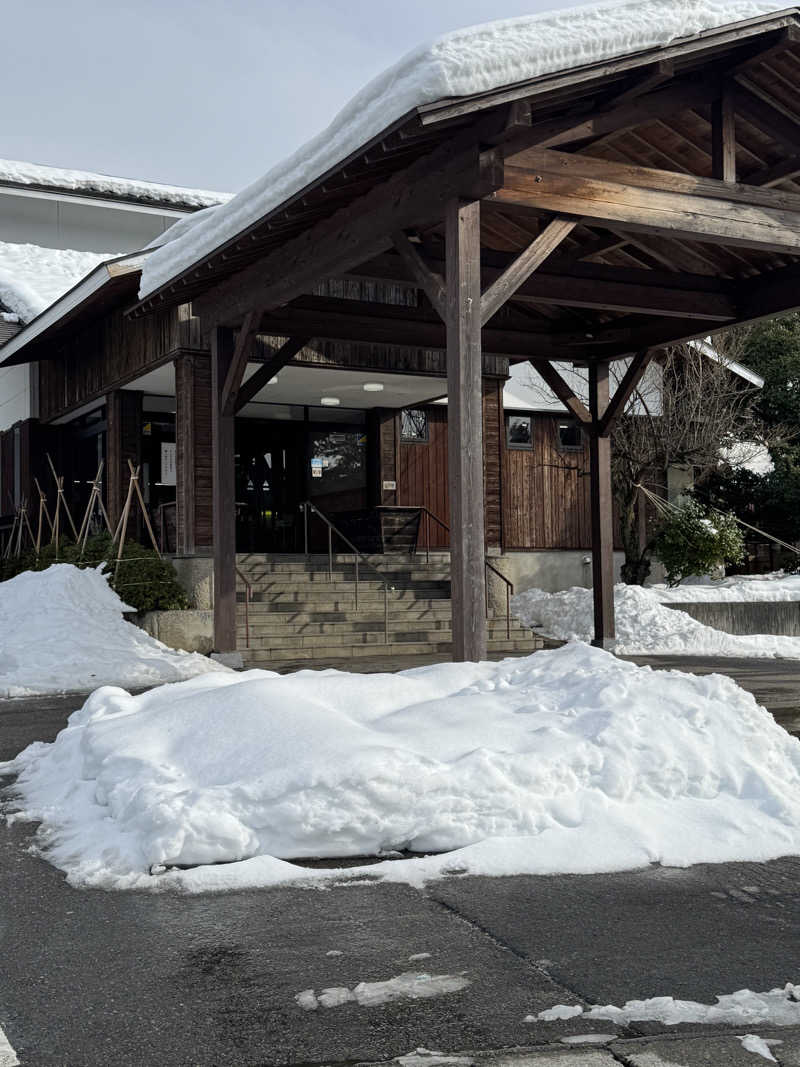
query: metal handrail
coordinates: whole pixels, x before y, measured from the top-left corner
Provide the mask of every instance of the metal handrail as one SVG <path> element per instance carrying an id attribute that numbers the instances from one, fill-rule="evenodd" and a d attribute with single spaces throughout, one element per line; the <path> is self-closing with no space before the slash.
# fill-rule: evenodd
<path id="1" fill-rule="evenodd" d="M 309 509 L 315 514 L 326 524 L 328 532 L 329 581 L 333 581 L 333 537 L 334 533 L 347 545 L 354 555 L 355 563 L 355 607 L 358 611 L 359 601 L 359 559 L 368 566 L 380 578 L 384 588 L 384 643 L 389 644 L 389 610 L 388 603 L 389 585 L 384 575 L 370 561 L 367 556 L 358 549 L 309 499 L 300 504 L 304 517 L 304 555 L 309 556 L 308 521 L 308 515 Z"/>
<path id="2" fill-rule="evenodd" d="M 485 567 L 502 580 L 506 587 L 506 609 L 507 639 L 510 640 L 511 620 L 511 598 L 514 592 L 514 584 L 503 574 L 485 556 L 484 561 Z M 426 517 L 425 529 L 426 533 L 425 541 L 426 563 L 430 563 L 430 518 L 438 523 L 441 528 L 450 533 L 450 526 L 424 505 L 417 505 L 418 510 L 425 513 Z M 486 583 L 486 603 L 487 619 L 489 616 L 488 577 Z"/>
<path id="3" fill-rule="evenodd" d="M 246 640 L 246 648 L 250 647 L 249 608 L 252 595 L 252 591 L 253 587 L 247 578 L 237 566 L 234 571 L 245 585 L 245 618 Z"/>

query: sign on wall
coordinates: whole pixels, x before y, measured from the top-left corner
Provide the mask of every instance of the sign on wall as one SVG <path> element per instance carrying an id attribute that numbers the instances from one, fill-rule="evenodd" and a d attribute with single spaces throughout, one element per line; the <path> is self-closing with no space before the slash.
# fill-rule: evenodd
<path id="1" fill-rule="evenodd" d="M 161 478 L 160 480 L 163 485 L 176 486 L 177 463 L 176 446 L 176 442 L 161 442 Z"/>

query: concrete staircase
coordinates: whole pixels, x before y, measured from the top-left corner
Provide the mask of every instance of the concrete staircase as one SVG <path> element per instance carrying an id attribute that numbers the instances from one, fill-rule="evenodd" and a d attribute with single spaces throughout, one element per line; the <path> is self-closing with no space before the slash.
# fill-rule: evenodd
<path id="1" fill-rule="evenodd" d="M 360 564 L 359 596 L 356 604 L 354 556 L 336 555 L 331 576 L 327 556 L 246 555 L 237 556 L 237 642 L 246 666 L 282 671 L 310 667 L 336 666 L 351 670 L 400 669 L 416 660 L 448 660 L 452 651 L 449 559 L 441 555 L 427 563 L 423 559 L 394 555 L 376 556 L 371 559 L 388 583 L 388 643 L 385 637 L 385 603 L 383 583 L 371 568 Z M 513 619 L 509 638 L 504 617 L 489 619 L 489 653 L 492 659 L 507 655 L 523 655 L 544 647 L 546 642 Z M 250 588 L 250 601 L 246 606 L 247 582 Z"/>

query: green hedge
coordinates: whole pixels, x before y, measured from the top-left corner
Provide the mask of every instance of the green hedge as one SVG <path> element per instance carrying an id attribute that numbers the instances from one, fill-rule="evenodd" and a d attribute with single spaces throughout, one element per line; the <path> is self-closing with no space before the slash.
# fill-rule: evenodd
<path id="1" fill-rule="evenodd" d="M 61 542 L 57 559 L 54 545 L 43 546 L 38 558 L 32 550 L 16 558 L 4 559 L 0 565 L 0 580 L 7 580 L 24 571 L 41 571 L 56 563 L 70 563 L 82 568 L 95 567 L 106 561 L 111 585 L 125 603 L 139 612 L 184 609 L 189 606 L 187 597 L 170 562 L 160 558 L 155 551 L 132 540 L 126 541 L 121 562 L 116 566 L 117 546 L 112 546 L 109 534 L 101 534 L 88 539 L 82 560 L 79 546 L 72 542 Z"/>
<path id="2" fill-rule="evenodd" d="M 745 559 L 745 547 L 742 532 L 733 515 L 722 513 L 714 509 L 705 510 L 696 500 L 688 499 L 666 517 L 657 535 L 654 552 L 665 566 L 667 585 L 676 586 L 682 578 L 692 575 L 703 575 L 711 573 L 716 566 L 740 563 Z"/>

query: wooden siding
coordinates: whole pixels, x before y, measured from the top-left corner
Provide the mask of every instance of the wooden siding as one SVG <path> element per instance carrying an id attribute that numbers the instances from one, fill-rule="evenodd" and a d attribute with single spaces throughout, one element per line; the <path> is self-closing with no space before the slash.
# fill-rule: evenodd
<path id="1" fill-rule="evenodd" d="M 137 391 L 119 390 L 108 394 L 106 401 L 107 423 L 107 439 L 106 504 L 112 525 L 116 525 L 124 505 L 130 477 L 128 459 L 137 467 L 141 456 L 142 409 L 142 393 Z M 131 535 L 137 536 L 139 518 L 128 528 Z M 134 514 L 139 515 L 139 509 L 134 507 Z"/>
<path id="2" fill-rule="evenodd" d="M 199 326 L 186 305 L 158 312 L 152 316 L 134 320 L 126 319 L 122 309 L 116 309 L 77 332 L 61 345 L 53 345 L 52 358 L 40 361 L 40 419 L 47 422 L 128 383 L 182 349 L 195 349 L 201 346 Z"/>
<path id="3" fill-rule="evenodd" d="M 177 520 L 177 549 L 179 553 L 192 554 L 199 550 L 211 550 L 213 544 L 212 511 L 211 380 L 210 356 L 198 353 L 179 357 L 175 362 L 176 386 Z"/>

